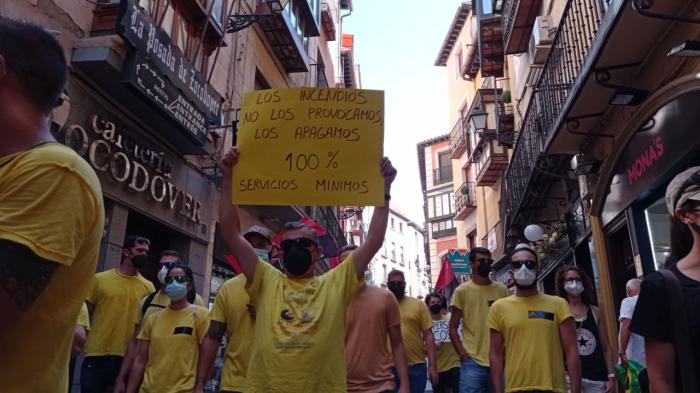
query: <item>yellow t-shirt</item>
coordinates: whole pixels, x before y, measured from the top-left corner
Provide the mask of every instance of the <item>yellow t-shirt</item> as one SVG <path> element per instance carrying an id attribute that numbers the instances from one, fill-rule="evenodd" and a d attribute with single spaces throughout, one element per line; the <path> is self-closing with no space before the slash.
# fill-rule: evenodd
<path id="1" fill-rule="evenodd" d="M 358 279 L 352 255 L 337 267 L 321 276 L 292 280 L 265 261 L 258 260 L 253 280 L 246 284 L 246 290 L 256 308 L 255 338 L 248 370 L 248 393 L 290 393 L 307 392 L 344 393 L 346 389 L 346 369 L 344 345 L 346 308 L 364 280 Z"/>
<path id="2" fill-rule="evenodd" d="M 226 331 L 227 345 L 221 376 L 220 389 L 230 391 L 247 391 L 245 380 L 251 353 L 250 348 L 254 338 L 254 321 L 251 317 L 246 306 L 250 300 L 248 294 L 245 290 L 246 278 L 244 274 L 239 275 L 226 281 L 219 289 L 210 316 L 211 320 L 225 323 L 227 327 Z"/>
<path id="3" fill-rule="evenodd" d="M 424 330 L 432 329 L 433 323 L 430 313 L 425 303 L 416 298 L 406 296 L 398 301 L 401 320 L 401 329 L 402 337 L 407 357 L 407 362 L 409 366 L 426 362 L 426 352 L 422 334 Z"/>
<path id="4" fill-rule="evenodd" d="M 477 284 L 472 281 L 468 281 L 457 288 L 452 296 L 451 306 L 462 310 L 462 342 L 466 351 L 476 363 L 486 367 L 489 367 L 490 332 L 487 323 L 490 307 L 496 300 L 510 296 L 510 292 L 503 284 L 493 281 L 488 285 L 481 285 Z"/>
<path id="5" fill-rule="evenodd" d="M 139 306 L 139 302 L 142 298 L 155 290 L 153 284 L 139 274 L 132 276 L 127 276 L 120 273 L 114 268 L 109 270 L 95 274 L 94 284 L 87 297 L 87 301 L 94 304 L 94 309 L 92 319 L 92 329 L 85 346 L 85 356 L 104 356 L 108 355 L 123 356 L 134 331 L 134 316 Z"/>
<path id="6" fill-rule="evenodd" d="M 450 341 L 446 341 L 437 343 L 437 356 L 436 354 L 437 370 L 439 373 L 447 371 L 453 368 L 460 367 L 460 358 Z M 447 323 L 449 327 L 450 314 L 448 312 L 441 320 L 443 324 Z M 434 323 L 441 322 L 439 321 L 434 321 Z"/>
<path id="7" fill-rule="evenodd" d="M 89 314 L 88 310 L 87 305 L 83 302 L 82 306 L 78 315 L 77 323 L 75 324 L 82 326 L 87 330 L 85 331 L 90 331 L 90 327 Z"/>
<path id="8" fill-rule="evenodd" d="M 200 306 L 193 305 L 181 310 L 174 310 L 168 307 L 147 317 L 138 336 L 139 340 L 149 341 L 148 360 L 146 364 L 143 382 L 140 389 L 140 393 L 191 393 L 194 388 L 199 351 L 199 345 L 205 336 L 208 328 L 208 310 Z"/>
<path id="9" fill-rule="evenodd" d="M 145 319 L 149 316 L 154 313 L 162 310 L 166 308 L 170 305 L 170 298 L 164 293 L 163 294 L 160 290 L 152 299 L 151 303 L 144 313 L 142 313 L 142 309 L 145 301 L 148 296 L 150 296 L 150 293 L 141 299 L 139 303 L 139 307 L 137 308 L 134 320 L 136 325 L 141 325 Z M 196 294 L 194 304 L 200 306 L 205 307 L 203 300 L 199 294 Z"/>
<path id="10" fill-rule="evenodd" d="M 40 257 L 58 264 L 52 278 L 39 297 L 0 338 L 0 359 L 4 360 L 0 372 L 1 390 L 16 393 L 30 392 L 63 393 L 67 390 L 69 356 L 78 314 L 91 284 L 98 257 L 104 222 L 104 211 L 101 187 L 93 169 L 71 149 L 58 143 L 49 143 L 28 150 L 0 157 L 0 239 L 24 245 Z"/>
<path id="11" fill-rule="evenodd" d="M 564 364 L 564 355 L 560 339 L 559 325 L 572 316 L 567 301 L 559 297 L 539 293 L 529 297 L 511 296 L 497 301 L 492 305 L 488 320 L 489 328 L 502 332 L 504 339 L 506 392 L 525 390 L 541 390 L 567 393 Z"/>

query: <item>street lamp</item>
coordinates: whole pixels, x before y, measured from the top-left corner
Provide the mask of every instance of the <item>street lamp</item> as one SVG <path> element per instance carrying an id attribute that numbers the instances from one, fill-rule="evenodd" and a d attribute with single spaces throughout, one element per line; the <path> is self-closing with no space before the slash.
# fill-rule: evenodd
<path id="1" fill-rule="evenodd" d="M 477 107 L 472 113 L 469 120 L 470 126 L 475 132 L 480 133 L 484 131 L 487 127 L 487 123 L 488 113 L 484 111 Z"/>
<path id="2" fill-rule="evenodd" d="M 276 15 L 282 12 L 290 0 L 265 0 L 266 5 L 269 12 L 262 14 L 254 14 L 250 15 L 246 14 L 241 14 L 231 15 L 228 19 L 226 28 L 226 32 L 229 33 L 240 31 L 260 21 Z"/>

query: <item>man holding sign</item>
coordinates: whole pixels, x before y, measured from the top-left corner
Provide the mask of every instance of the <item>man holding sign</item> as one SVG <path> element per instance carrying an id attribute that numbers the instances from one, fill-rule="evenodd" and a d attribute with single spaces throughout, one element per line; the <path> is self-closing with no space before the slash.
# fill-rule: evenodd
<path id="1" fill-rule="evenodd" d="M 284 226 L 281 236 L 281 251 L 287 274 L 282 273 L 259 258 L 254 249 L 241 235 L 238 207 L 232 204 L 233 168 L 239 161 L 240 150 L 234 146 L 222 160 L 221 168 L 224 174 L 223 194 L 220 208 L 222 237 L 241 267 L 247 279 L 246 289 L 256 309 L 256 333 L 247 375 L 249 388 L 246 393 L 318 392 L 337 393 L 346 392 L 346 368 L 344 348 L 346 308 L 358 289 L 363 285 L 364 271 L 374 255 L 381 247 L 386 230 L 389 211 L 388 203 L 390 188 L 397 172 L 386 157 L 379 163 L 379 172 L 384 180 L 385 204 L 374 211 L 366 241 L 351 254 L 345 262 L 322 276 L 314 276 L 314 268 L 322 254 L 316 233 L 304 224 L 290 222 Z"/>

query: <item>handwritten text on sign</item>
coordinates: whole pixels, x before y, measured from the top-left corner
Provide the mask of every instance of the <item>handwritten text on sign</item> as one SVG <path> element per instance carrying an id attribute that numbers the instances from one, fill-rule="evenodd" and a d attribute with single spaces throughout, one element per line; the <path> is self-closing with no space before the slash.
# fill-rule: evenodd
<path id="1" fill-rule="evenodd" d="M 438 344 L 445 343 L 450 343 L 449 328 L 449 320 L 439 320 L 433 322 L 433 328 L 432 328 L 436 343 Z M 458 331 L 460 338 L 462 335 L 462 325 L 461 321 L 459 326 Z"/>
<path id="2" fill-rule="evenodd" d="M 382 151 L 384 116 L 382 91 L 321 88 L 292 88 L 254 91 L 244 97 L 240 118 L 237 143 L 241 151 L 240 160 L 234 171 L 233 184 L 233 199 L 236 204 L 267 205 L 384 205 L 383 179 L 380 173 Z"/>

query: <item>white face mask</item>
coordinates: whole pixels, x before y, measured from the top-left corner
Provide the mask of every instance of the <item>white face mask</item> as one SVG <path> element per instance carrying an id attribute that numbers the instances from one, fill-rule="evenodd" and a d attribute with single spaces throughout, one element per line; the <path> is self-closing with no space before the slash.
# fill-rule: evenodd
<path id="1" fill-rule="evenodd" d="M 537 276 L 535 271 L 529 269 L 523 264 L 519 270 L 515 271 L 513 276 L 517 284 L 524 287 L 527 287 L 532 285 L 536 279 Z"/>
<path id="2" fill-rule="evenodd" d="M 572 295 L 577 296 L 581 294 L 584 290 L 584 288 L 581 282 L 577 280 L 572 280 L 574 281 L 567 281 L 564 285 L 564 290 L 568 293 Z"/>
<path id="3" fill-rule="evenodd" d="M 157 277 L 158 281 L 162 284 L 165 284 L 165 279 L 167 275 L 168 271 L 168 266 L 167 264 L 163 264 L 157 275 Z"/>

